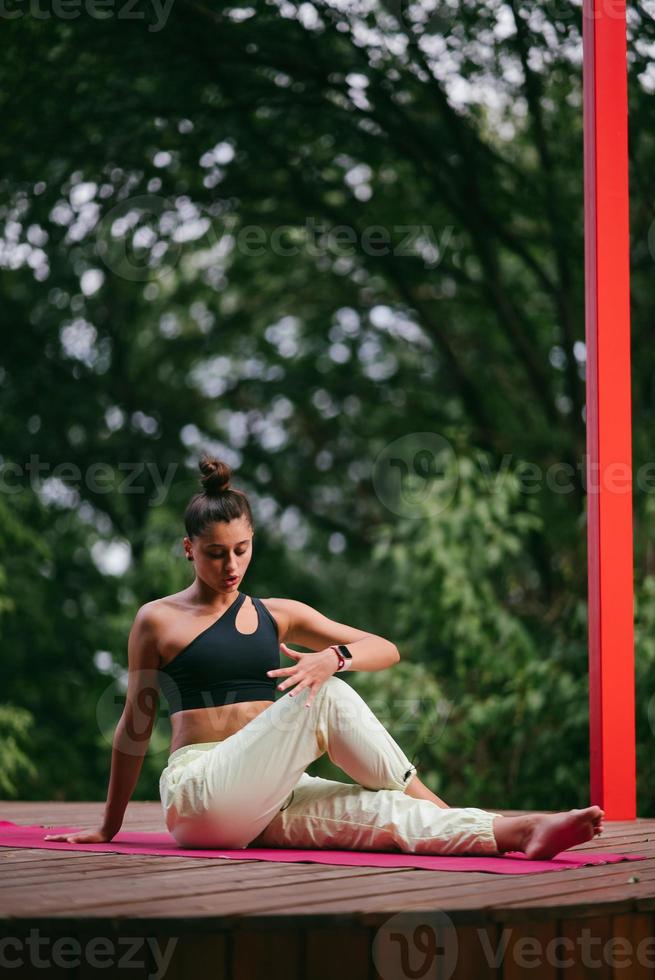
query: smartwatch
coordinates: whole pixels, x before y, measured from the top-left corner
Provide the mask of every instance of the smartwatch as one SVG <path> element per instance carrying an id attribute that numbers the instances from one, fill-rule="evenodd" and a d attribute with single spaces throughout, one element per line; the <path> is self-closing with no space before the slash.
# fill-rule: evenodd
<path id="1" fill-rule="evenodd" d="M 336 653 L 339 659 L 339 664 L 335 673 L 342 672 L 349 669 L 351 667 L 352 659 L 352 653 L 345 644 L 338 644 L 331 647 Z"/>

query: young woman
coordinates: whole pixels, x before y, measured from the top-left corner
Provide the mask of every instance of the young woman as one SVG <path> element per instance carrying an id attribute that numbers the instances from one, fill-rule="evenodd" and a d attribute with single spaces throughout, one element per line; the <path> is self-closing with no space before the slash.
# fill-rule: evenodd
<path id="1" fill-rule="evenodd" d="M 353 687 L 336 674 L 348 669 L 370 671 L 392 668 L 399 658 L 397 647 L 387 639 L 329 619 L 303 602 L 287 599 L 257 599 L 238 590 L 252 558 L 253 518 L 246 494 L 230 486 L 230 469 L 224 462 L 204 455 L 200 462 L 203 490 L 192 497 L 185 512 L 184 552 L 195 568 L 194 583 L 180 592 L 145 604 L 138 610 L 128 641 L 129 670 L 126 703 L 114 737 L 109 787 L 103 823 L 99 830 L 50 836 L 45 839 L 84 842 L 110 841 L 119 831 L 127 804 L 135 787 L 156 717 L 159 691 L 165 694 L 171 712 L 172 738 L 170 754 L 158 784 L 166 826 L 180 846 L 228 848 L 267 846 L 401 851 L 428 854 L 524 852 L 528 858 L 547 858 L 602 833 L 603 811 L 597 806 L 557 813 L 506 817 L 476 807 L 450 807 L 420 782 L 414 766 Z M 354 785 L 307 775 L 306 767 L 324 753 L 355 781 Z M 279 667 L 279 649 L 295 662 L 289 667 Z M 310 654 L 290 650 L 289 642 L 309 648 Z M 284 695 L 275 699 L 275 684 Z"/>

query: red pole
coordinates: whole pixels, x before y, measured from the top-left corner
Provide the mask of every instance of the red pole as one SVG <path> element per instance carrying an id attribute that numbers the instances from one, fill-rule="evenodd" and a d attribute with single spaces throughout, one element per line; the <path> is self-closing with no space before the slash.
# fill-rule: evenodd
<path id="1" fill-rule="evenodd" d="M 634 701 L 632 485 L 630 354 L 627 65 L 625 0 L 583 0 L 585 278 L 587 373 L 586 377 L 588 593 L 590 740 L 590 801 L 603 807 L 608 820 L 633 820 L 636 815 L 635 722 Z"/>

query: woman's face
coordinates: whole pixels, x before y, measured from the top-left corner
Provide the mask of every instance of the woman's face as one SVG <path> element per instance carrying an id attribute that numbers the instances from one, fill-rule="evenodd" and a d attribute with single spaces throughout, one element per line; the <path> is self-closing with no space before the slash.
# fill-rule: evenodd
<path id="1" fill-rule="evenodd" d="M 252 557 L 252 543 L 253 531 L 245 516 L 226 523 L 220 521 L 208 526 L 202 535 L 184 538 L 185 553 L 193 559 L 196 573 L 207 585 L 219 592 L 231 593 L 238 589 Z"/>

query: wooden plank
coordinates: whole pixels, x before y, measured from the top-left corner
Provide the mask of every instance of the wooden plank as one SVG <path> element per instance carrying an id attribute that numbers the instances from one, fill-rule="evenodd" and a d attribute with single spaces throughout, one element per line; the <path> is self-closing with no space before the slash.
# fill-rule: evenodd
<path id="1" fill-rule="evenodd" d="M 167 945 L 171 937 L 169 933 L 154 930 L 152 934 L 152 941 L 157 943 L 160 959 L 158 964 L 153 951 L 151 953 L 149 980 L 156 976 L 166 980 L 189 980 L 189 978 L 211 978 L 211 980 L 232 980 L 229 965 L 228 938 L 224 932 L 204 933 L 188 933 L 178 929 L 173 937 L 174 945 L 170 951 Z M 166 970 L 161 970 L 161 957 L 165 957 Z"/>
<path id="2" fill-rule="evenodd" d="M 631 831 L 623 830 L 619 831 L 617 830 L 609 834 L 604 830 L 602 836 L 589 841 L 569 850 L 573 853 L 580 851 L 590 850 L 594 851 L 604 849 L 609 851 L 614 850 L 617 845 L 626 844 L 631 844 L 636 845 L 641 843 L 646 844 L 655 842 L 655 832 L 647 833 L 642 829 Z"/>
<path id="3" fill-rule="evenodd" d="M 315 882 L 327 880 L 346 883 L 341 887 L 348 888 L 353 879 L 387 876 L 395 872 L 382 869 L 342 868 L 334 875 L 334 869 L 317 866 L 315 873 L 299 871 L 293 864 L 280 865 L 269 863 L 243 869 L 225 868 L 222 874 L 217 875 L 215 867 L 210 866 L 198 869 L 161 868 L 156 875 L 147 875 L 134 876 L 123 874 L 108 876 L 104 891 L 124 895 L 127 901 L 137 893 L 147 898 L 156 898 L 165 890 L 175 893 L 179 898 L 190 889 L 197 889 L 200 894 L 210 889 L 217 894 L 233 895 L 239 887 L 247 890 L 287 886 L 296 890 L 306 882 L 305 887 L 311 890 Z M 26 885 L 16 884 L 4 896 L 8 901 L 1 904 L 10 911 L 9 901 L 38 896 L 46 900 L 60 896 L 62 889 L 60 882 L 41 879 L 38 890 L 30 880 Z M 102 904 L 102 898 L 94 888 L 92 874 L 86 877 L 77 875 L 75 879 L 78 890 L 93 898 L 93 905 Z"/>
<path id="4" fill-rule="evenodd" d="M 259 931 L 255 932 L 245 929 L 232 934 L 232 963 L 230 980 L 253 980 L 262 976 L 269 980 L 303 980 L 308 975 L 303 972 L 303 950 L 301 930 L 280 932 L 276 931 L 265 932 Z"/>
<path id="5" fill-rule="evenodd" d="M 256 908 L 263 903 L 263 895 L 267 890 L 285 892 L 279 885 L 288 877 L 283 870 L 267 879 L 263 885 L 254 880 L 247 887 L 224 876 L 218 882 L 210 867 L 205 873 L 162 873 L 157 876 L 157 888 L 152 887 L 154 882 L 137 878 L 130 882 L 129 890 L 122 881 L 108 880 L 100 896 L 92 876 L 79 881 L 74 892 L 56 885 L 50 886 L 46 883 L 37 891 L 32 887 L 12 889 L 10 893 L 0 893 L 0 915 L 36 917 L 60 913 L 64 915 L 125 915 L 136 910 L 138 915 L 145 909 L 154 915 L 162 908 L 169 915 L 171 906 L 180 914 L 188 915 L 188 909 L 199 904 L 229 915 L 236 907 Z M 379 874 L 367 875 L 364 869 L 352 868 L 343 870 L 335 884 L 341 892 L 348 889 L 343 883 L 344 878 L 379 878 Z M 298 899 L 298 882 L 292 871 L 288 874 L 289 888 L 286 892 L 289 901 Z M 312 881 L 311 888 L 331 875 L 319 872 Z M 379 883 L 368 886 L 373 893 L 380 889 Z M 165 886 L 168 893 L 162 898 Z"/>
<path id="6" fill-rule="evenodd" d="M 474 908 L 494 909 L 493 900 L 485 896 L 484 901 L 473 902 L 470 891 L 459 897 L 444 891 L 437 895 L 429 888 L 419 890 L 412 884 L 385 895 L 380 894 L 379 882 L 364 883 L 357 880 L 357 890 L 344 888 L 343 884 L 327 880 L 321 885 L 320 894 L 315 891 L 306 895 L 298 895 L 298 889 L 268 890 L 265 894 L 257 890 L 243 890 L 232 896 L 221 894 L 208 890 L 202 894 L 187 894 L 182 902 L 179 896 L 157 900 L 150 899 L 146 902 L 130 900 L 123 908 L 131 914 L 170 915 L 175 910 L 186 915 L 208 915 L 239 916 L 251 914 L 305 914 L 309 911 L 366 911 L 387 909 L 391 911 L 411 907 Z M 629 905 L 636 886 L 630 886 L 628 891 L 623 891 L 624 903 L 621 909 Z M 615 893 L 608 889 L 600 897 L 604 900 L 615 899 Z M 103 915 L 114 911 L 107 902 L 103 907 Z M 533 898 L 530 905 L 542 907 L 542 900 Z M 558 897 L 557 902 L 561 907 L 567 905 Z"/>
<path id="7" fill-rule="evenodd" d="M 556 938 L 557 924 L 556 920 L 545 922 L 533 922 L 510 925 L 504 923 L 500 924 L 503 934 L 508 933 L 508 939 L 502 963 L 502 980 L 525 980 L 526 976 L 534 976 L 542 980 L 558 980 L 558 970 L 548 953 L 550 946 Z"/>
<path id="8" fill-rule="evenodd" d="M 178 872 L 186 871 L 191 876 L 196 875 L 202 868 L 213 875 L 218 884 L 226 877 L 232 882 L 248 882 L 253 879 L 261 882 L 268 877 L 280 880 L 280 865 L 270 862 L 238 862 L 236 868 L 232 868 L 229 861 L 219 863 L 215 860 L 204 862 L 191 859 L 177 859 L 173 867 L 169 859 L 160 860 L 153 858 L 143 863 L 134 862 L 127 866 L 119 861 L 110 863 L 105 859 L 95 862 L 85 862 L 83 870 L 74 861 L 60 862 L 46 870 L 35 864 L 26 869 L 4 868 L 3 882 L 14 887 L 38 884 L 39 888 L 45 880 L 49 883 L 77 882 L 84 874 L 107 878 L 124 878 L 127 883 L 137 875 L 166 875 L 173 871 Z M 313 874 L 308 867 L 287 864 L 285 868 L 293 867 L 294 877 L 300 882 Z M 337 876 L 340 869 L 335 869 Z"/>
<path id="9" fill-rule="evenodd" d="M 328 894 L 325 888 L 321 891 L 320 901 L 300 900 L 291 905 L 281 903 L 279 894 L 271 894 L 276 903 L 269 905 L 262 902 L 259 910 L 261 914 L 278 912 L 283 906 L 287 914 L 299 913 L 303 910 L 326 910 L 340 903 L 346 908 L 358 907 L 363 912 L 373 909 L 394 911 L 400 908 L 434 907 L 455 908 L 505 909 L 515 906 L 538 908 L 545 905 L 538 882 L 533 888 L 530 898 L 519 902 L 516 897 L 523 894 L 503 885 L 501 891 L 487 891 L 492 886 L 485 884 L 485 893 L 481 896 L 479 889 L 452 889 L 421 887 L 417 885 L 390 890 L 384 895 L 365 895 L 361 891 L 349 897 L 342 894 Z M 622 897 L 627 904 L 636 894 L 636 885 L 628 884 L 627 878 L 617 878 L 612 882 L 604 882 L 601 890 L 596 893 L 599 901 L 616 899 L 616 883 L 623 884 Z M 580 900 L 586 900 L 589 894 L 589 887 L 582 882 L 579 895 Z M 564 906 L 571 893 L 571 888 L 564 891 L 564 897 L 558 896 Z M 645 890 L 654 891 L 652 881 L 645 884 Z"/>
<path id="10" fill-rule="evenodd" d="M 468 899 L 472 907 L 489 907 L 508 900 L 528 899 L 539 905 L 543 896 L 551 892 L 568 895 L 576 891 L 583 893 L 600 883 L 609 889 L 619 883 L 627 882 L 634 872 L 635 867 L 644 866 L 647 862 L 615 864 L 531 875 L 527 878 L 512 876 L 485 875 L 472 880 L 474 874 L 440 873 L 437 881 L 431 882 L 424 871 L 406 871 L 401 877 L 386 879 L 385 893 L 376 907 L 383 907 L 388 899 L 388 908 L 397 908 L 399 902 L 409 901 L 418 902 L 450 903 L 456 898 Z M 331 898 L 324 885 L 319 896 L 303 896 L 302 908 L 324 907 Z M 352 893 L 352 900 L 363 900 L 362 892 Z M 269 907 L 262 903 L 261 911 L 272 911 L 280 905 Z M 332 901 L 347 900 L 345 895 L 337 894 Z M 299 900 L 290 912 L 301 906 Z M 272 898 L 277 902 L 280 896 L 273 894 Z"/>
<path id="11" fill-rule="evenodd" d="M 483 927 L 463 926 L 456 927 L 458 941 L 456 967 L 452 976 L 453 980 L 481 980 L 485 978 L 494 979 L 500 976 L 500 972 L 498 968 L 492 965 L 497 954 L 498 933 L 493 925 Z"/>
<path id="12" fill-rule="evenodd" d="M 301 975 L 312 980 L 366 980 L 372 970 L 371 951 L 372 933 L 363 928 L 334 925 L 334 927 L 320 929 L 314 928 L 304 930 L 303 970 Z"/>
<path id="13" fill-rule="evenodd" d="M 568 980 L 611 980 L 613 971 L 611 964 L 604 953 L 604 946 L 611 937 L 611 917 L 601 915 L 583 919 L 562 918 L 558 924 L 558 949 L 553 951 L 553 957 L 557 956 L 556 964 Z"/>
<path id="14" fill-rule="evenodd" d="M 636 910 L 635 902 L 639 898 L 652 897 L 654 889 L 652 881 L 642 883 L 640 882 L 588 890 L 575 895 L 575 900 L 569 900 L 570 896 L 561 894 L 546 896 L 536 904 L 533 899 L 529 901 L 519 900 L 497 904 L 496 911 L 498 915 L 504 915 L 508 910 L 525 908 L 536 909 L 559 909 L 567 915 L 586 915 L 590 908 L 596 908 L 600 911 L 605 911 L 608 906 L 621 906 L 613 909 L 613 913 Z"/>
<path id="15" fill-rule="evenodd" d="M 60 850 L 33 850 L 17 849 L 12 851 L 0 849 L 0 868 L 4 875 L 14 868 L 29 868 L 67 860 L 71 860 L 71 853 Z M 99 858 L 96 852 L 75 852 L 76 856 L 82 856 L 85 860 Z"/>
<path id="16" fill-rule="evenodd" d="M 611 932 L 614 939 L 624 938 L 628 942 L 624 948 L 628 951 L 628 955 L 620 954 L 620 947 L 616 948 L 617 963 L 626 962 L 626 967 L 616 966 L 614 970 L 614 976 L 622 975 L 629 976 L 630 980 L 651 980 L 655 969 L 655 919 L 652 915 L 645 913 L 635 913 L 625 915 L 613 916 L 611 922 Z"/>

